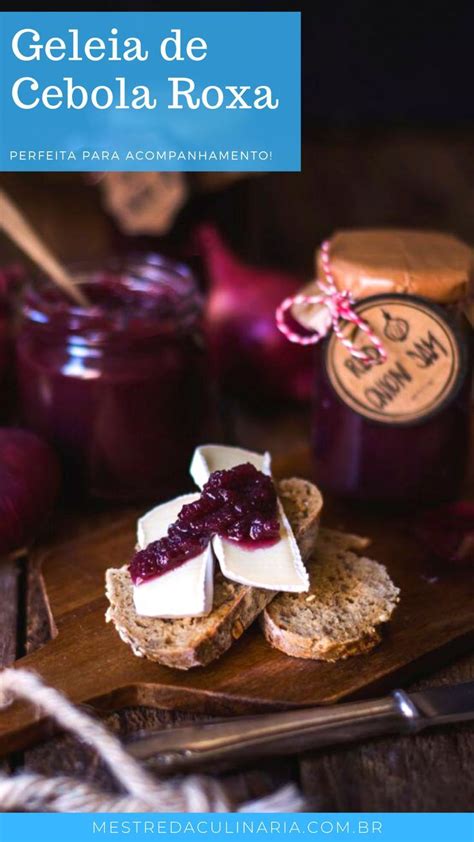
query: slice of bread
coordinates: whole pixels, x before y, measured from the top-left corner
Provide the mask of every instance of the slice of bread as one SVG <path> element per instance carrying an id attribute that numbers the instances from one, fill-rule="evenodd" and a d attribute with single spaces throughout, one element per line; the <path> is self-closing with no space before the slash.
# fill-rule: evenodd
<path id="1" fill-rule="evenodd" d="M 206 665 L 223 654 L 254 620 L 275 596 L 275 592 L 242 585 L 225 579 L 219 569 L 215 576 L 213 610 L 205 617 L 174 619 L 160 619 L 141 616 L 136 613 L 133 600 L 133 589 L 127 565 L 118 569 L 109 569 L 106 573 L 106 594 L 110 603 L 106 616 L 107 622 L 113 622 L 121 638 L 130 645 L 135 655 L 147 658 L 178 669 L 188 669 L 192 667 Z M 306 480 L 291 479 L 278 483 L 278 493 L 297 539 L 303 559 L 308 558 L 314 548 L 322 504 L 322 498 L 317 488 Z"/>
<path id="2" fill-rule="evenodd" d="M 313 555 L 307 566 L 310 577 L 310 592 L 299 594 L 279 594 L 265 609 L 261 618 L 264 635 L 272 646 L 293 657 L 322 660 L 331 662 L 368 651 L 381 641 L 379 626 L 389 620 L 398 601 L 399 590 L 392 582 L 385 567 L 377 562 L 356 554 L 367 546 L 369 539 L 321 528 Z"/>

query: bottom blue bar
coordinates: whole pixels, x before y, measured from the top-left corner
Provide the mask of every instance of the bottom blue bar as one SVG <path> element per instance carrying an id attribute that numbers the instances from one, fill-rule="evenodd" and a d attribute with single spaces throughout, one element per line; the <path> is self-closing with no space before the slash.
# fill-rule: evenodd
<path id="1" fill-rule="evenodd" d="M 474 815 L 466 813 L 324 813 L 276 814 L 263 813 L 233 814 L 216 813 L 208 814 L 52 814 L 38 813 L 32 814 L 9 813 L 0 815 L 0 842 L 31 842 L 38 839 L 46 839 L 50 842 L 64 842 L 66 835 L 69 842 L 99 842 L 119 837 L 150 842 L 153 837 L 163 842 L 180 839 L 228 839 L 234 842 L 247 842 L 251 839 L 288 838 L 309 840 L 361 838 L 389 842 L 419 842 L 424 839 L 434 842 L 474 842 Z"/>

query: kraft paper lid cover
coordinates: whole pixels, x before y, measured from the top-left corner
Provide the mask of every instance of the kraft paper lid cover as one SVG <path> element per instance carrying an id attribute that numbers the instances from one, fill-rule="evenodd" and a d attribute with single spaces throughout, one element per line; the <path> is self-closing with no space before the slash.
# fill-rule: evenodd
<path id="1" fill-rule="evenodd" d="M 456 237 L 441 232 L 397 229 L 368 229 L 364 230 L 344 230 L 336 232 L 330 240 L 330 253 L 331 267 L 335 283 L 339 290 L 348 289 L 356 299 L 384 293 L 401 293 L 424 296 L 440 303 L 452 303 L 468 297 L 468 287 L 472 282 L 474 263 L 472 249 Z M 319 250 L 315 253 L 317 277 L 324 278 Z"/>

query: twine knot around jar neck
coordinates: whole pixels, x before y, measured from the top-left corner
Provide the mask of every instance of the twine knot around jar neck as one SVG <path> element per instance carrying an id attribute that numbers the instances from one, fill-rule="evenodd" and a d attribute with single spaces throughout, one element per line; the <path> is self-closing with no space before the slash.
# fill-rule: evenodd
<path id="1" fill-rule="evenodd" d="M 369 325 L 355 310 L 356 302 L 348 289 L 340 290 L 336 287 L 331 270 L 330 257 L 330 241 L 325 241 L 321 247 L 322 264 L 325 275 L 325 279 L 316 279 L 316 283 L 319 293 L 310 295 L 302 293 L 286 298 L 278 307 L 275 315 L 277 327 L 284 336 L 291 342 L 305 346 L 319 343 L 328 333 L 332 329 L 339 340 L 352 356 L 361 360 L 367 364 L 371 364 L 383 362 L 388 358 L 382 342 Z M 297 325 L 294 329 L 287 323 L 287 314 L 296 305 L 320 305 L 327 309 L 328 317 L 325 321 L 325 328 L 311 332 L 301 333 L 299 320 L 291 313 Z M 364 333 L 369 341 L 376 349 L 378 353 L 375 359 L 364 349 L 357 348 L 353 340 L 344 334 L 344 327 L 346 323 L 351 323 Z"/>

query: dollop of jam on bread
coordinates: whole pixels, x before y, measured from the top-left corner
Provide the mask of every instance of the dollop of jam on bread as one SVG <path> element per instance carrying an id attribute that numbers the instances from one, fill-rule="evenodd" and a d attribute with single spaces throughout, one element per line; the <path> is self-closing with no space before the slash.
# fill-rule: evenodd
<path id="1" fill-rule="evenodd" d="M 276 492 L 271 478 L 255 468 L 252 464 L 246 463 L 227 470 L 214 471 L 204 486 L 200 496 L 195 502 L 183 506 L 176 520 L 169 528 L 166 536 L 149 544 L 146 548 L 135 553 L 128 570 L 135 586 L 178 567 L 203 552 L 215 534 L 227 540 L 236 542 L 250 550 L 273 544 L 279 540 L 280 534 Z"/>

